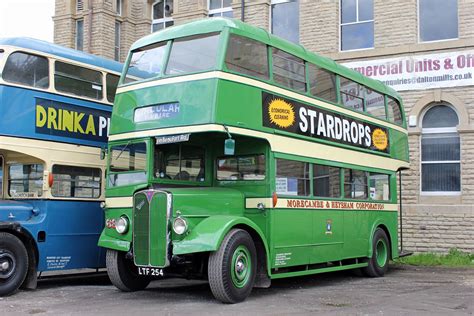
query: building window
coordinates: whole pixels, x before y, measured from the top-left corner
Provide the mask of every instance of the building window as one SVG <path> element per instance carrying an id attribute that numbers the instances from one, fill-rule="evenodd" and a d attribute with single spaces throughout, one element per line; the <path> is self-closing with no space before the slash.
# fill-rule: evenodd
<path id="1" fill-rule="evenodd" d="M 115 23 L 115 35 L 114 54 L 114 58 L 116 61 L 120 61 L 120 49 L 121 39 L 120 41 L 121 35 L 121 23 L 117 21 Z"/>
<path id="2" fill-rule="evenodd" d="M 418 4 L 419 6 L 419 37 L 421 42 L 430 41 L 434 41 L 450 39 L 456 39 L 458 36 L 458 0 L 419 0 Z"/>
<path id="3" fill-rule="evenodd" d="M 458 114 L 448 105 L 442 104 L 431 107 L 423 116 L 422 121 L 421 154 L 421 173 L 422 177 L 421 186 L 421 191 L 427 193 L 439 192 L 444 193 L 460 192 L 460 138 L 456 128 L 459 123 Z"/>
<path id="4" fill-rule="evenodd" d="M 342 51 L 359 49 L 374 48 L 374 28 L 373 5 L 373 0 L 341 0 L 340 5 L 341 38 L 341 46 L 340 48 Z"/>
<path id="5" fill-rule="evenodd" d="M 83 1 L 81 0 L 77 0 L 76 5 L 76 11 L 82 11 L 83 9 Z"/>
<path id="6" fill-rule="evenodd" d="M 299 0 L 271 0 L 271 33 L 278 36 L 295 43 L 299 43 Z"/>
<path id="7" fill-rule="evenodd" d="M 174 24 L 172 16 L 173 10 L 173 0 L 160 0 L 153 3 L 152 8 L 152 33 L 171 26 Z"/>
<path id="8" fill-rule="evenodd" d="M 232 5 L 232 0 L 209 0 L 208 4 L 209 16 L 210 17 L 225 17 L 232 18 L 233 16 Z"/>
<path id="9" fill-rule="evenodd" d="M 116 11 L 117 15 L 121 16 L 122 15 L 123 5 L 123 0 L 116 0 Z"/>
<path id="10" fill-rule="evenodd" d="M 84 28 L 84 21 L 82 20 L 77 20 L 76 23 L 76 31 L 75 46 L 76 50 L 78 50 L 82 51 L 83 49 L 83 40 L 84 36 L 83 32 Z"/>

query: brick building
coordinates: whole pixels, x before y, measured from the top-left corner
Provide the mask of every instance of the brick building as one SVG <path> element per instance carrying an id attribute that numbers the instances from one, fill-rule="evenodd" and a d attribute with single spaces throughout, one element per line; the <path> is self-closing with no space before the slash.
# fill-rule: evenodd
<path id="1" fill-rule="evenodd" d="M 403 173 L 404 229 L 404 248 L 415 251 L 447 251 L 451 248 L 474 252 L 474 78 L 474 0 L 402 0 L 398 1 L 366 0 L 161 0 L 56 0 L 55 25 L 55 43 L 123 61 L 131 44 L 140 37 L 165 27 L 211 16 L 233 17 L 266 29 L 293 42 L 300 43 L 307 49 L 326 56 L 390 85 L 402 94 L 409 125 L 411 169 Z"/>

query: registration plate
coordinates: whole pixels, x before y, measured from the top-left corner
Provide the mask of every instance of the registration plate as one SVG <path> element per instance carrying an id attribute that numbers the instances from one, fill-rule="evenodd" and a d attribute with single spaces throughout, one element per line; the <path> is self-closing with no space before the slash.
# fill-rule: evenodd
<path id="1" fill-rule="evenodd" d="M 145 276 L 164 276 L 163 269 L 158 268 L 142 267 L 138 267 L 138 275 Z"/>

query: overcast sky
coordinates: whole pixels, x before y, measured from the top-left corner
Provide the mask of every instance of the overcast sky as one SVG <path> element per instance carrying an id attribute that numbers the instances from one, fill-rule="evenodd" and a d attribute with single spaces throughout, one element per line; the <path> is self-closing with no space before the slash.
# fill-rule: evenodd
<path id="1" fill-rule="evenodd" d="M 52 17 L 54 14 L 54 0 L 0 0 L 0 37 L 8 37 L 19 36 L 35 38 L 53 42 L 53 24 Z"/>

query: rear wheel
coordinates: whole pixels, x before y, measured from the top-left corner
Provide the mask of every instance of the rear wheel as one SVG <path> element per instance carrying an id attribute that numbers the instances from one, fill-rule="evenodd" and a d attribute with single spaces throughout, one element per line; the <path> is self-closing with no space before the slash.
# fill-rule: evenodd
<path id="1" fill-rule="evenodd" d="M 151 280 L 145 277 L 139 276 L 137 272 L 137 268 L 134 264 L 132 260 L 125 258 L 126 253 L 110 249 L 107 249 L 106 260 L 107 272 L 112 283 L 119 289 L 123 291 L 128 292 L 136 291 L 145 289 L 147 287 Z"/>
<path id="2" fill-rule="evenodd" d="M 0 296 L 5 296 L 10 295 L 17 291 L 25 279 L 28 271 L 28 253 L 22 241 L 12 234 L 4 232 L 0 232 Z"/>
<path id="3" fill-rule="evenodd" d="M 364 274 L 370 277 L 383 277 L 387 270 L 388 270 L 389 260 L 391 256 L 390 251 L 390 247 L 387 235 L 383 229 L 377 228 L 375 232 L 373 237 L 372 248 L 373 255 L 368 261 L 368 266 L 362 270 Z"/>
<path id="4" fill-rule="evenodd" d="M 219 300 L 225 303 L 235 303 L 240 302 L 246 299 L 252 290 L 255 281 L 256 271 L 256 249 L 251 237 L 245 230 L 239 229 L 233 229 L 227 234 L 218 250 L 210 254 L 208 265 L 208 272 L 209 282 L 213 295 Z"/>

